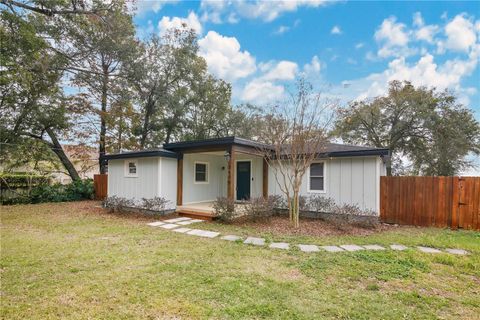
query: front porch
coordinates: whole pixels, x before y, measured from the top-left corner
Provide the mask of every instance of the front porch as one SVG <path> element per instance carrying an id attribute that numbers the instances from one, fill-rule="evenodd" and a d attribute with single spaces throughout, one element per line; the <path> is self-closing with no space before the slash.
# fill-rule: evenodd
<path id="1" fill-rule="evenodd" d="M 213 206 L 214 201 L 221 196 L 239 202 L 252 198 L 268 196 L 268 165 L 263 156 L 261 144 L 254 144 L 250 141 L 231 137 L 229 138 L 177 143 L 173 143 L 165 146 L 169 149 L 179 154 L 177 168 L 177 204 L 176 211 L 180 215 L 210 220 L 215 218 Z"/>

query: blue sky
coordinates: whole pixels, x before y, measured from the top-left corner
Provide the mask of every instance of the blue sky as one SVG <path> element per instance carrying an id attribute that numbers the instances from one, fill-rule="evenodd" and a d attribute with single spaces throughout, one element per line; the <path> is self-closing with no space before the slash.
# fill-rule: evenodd
<path id="1" fill-rule="evenodd" d="M 296 77 L 302 75 L 306 77 L 327 95 L 346 101 L 377 96 L 384 93 L 389 81 L 395 79 L 412 81 L 415 85 L 425 85 L 454 91 L 462 103 L 472 108 L 480 120 L 480 3 L 452 1 L 423 2 L 403 1 L 361 2 L 355 1 L 327 2 L 320 0 L 284 1 L 140 1 L 137 5 L 135 21 L 140 38 L 152 32 L 161 33 L 184 22 L 197 31 L 201 54 L 206 59 L 211 73 L 232 83 L 234 103 L 249 102 L 260 105 L 267 105 L 282 99 L 291 89 Z"/>

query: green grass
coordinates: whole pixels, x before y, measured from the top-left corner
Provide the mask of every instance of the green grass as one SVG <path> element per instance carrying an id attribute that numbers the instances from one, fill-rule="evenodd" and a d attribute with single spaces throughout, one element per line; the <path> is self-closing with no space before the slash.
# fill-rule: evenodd
<path id="1" fill-rule="evenodd" d="M 478 319 L 480 312 L 480 233 L 434 229 L 402 228 L 369 236 L 294 237 L 259 233 L 254 230 L 225 225 L 204 223 L 201 227 L 229 233 L 266 236 L 268 240 L 324 244 L 359 243 L 422 245 L 463 248 L 472 252 L 469 256 L 435 255 L 421 253 L 415 250 L 372 252 L 306 254 L 295 250 L 285 251 L 273 250 L 213 239 L 204 239 L 146 226 L 146 220 L 108 215 L 94 207 L 94 202 L 65 203 L 1 207 L 1 317 L 7 319 L 49 319 L 53 318 L 94 319 L 232 318 L 339 319 L 422 319 L 449 318 Z"/>

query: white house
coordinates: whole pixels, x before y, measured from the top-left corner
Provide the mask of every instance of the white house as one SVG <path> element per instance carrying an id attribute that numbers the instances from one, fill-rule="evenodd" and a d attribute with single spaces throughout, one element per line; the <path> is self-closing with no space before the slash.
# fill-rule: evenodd
<path id="1" fill-rule="evenodd" d="M 162 149 L 140 151 L 106 155 L 104 159 L 108 162 L 108 195 L 135 199 L 159 197 L 165 197 L 169 202 L 169 209 L 174 209 L 181 214 L 208 216 L 212 214 L 212 202 L 219 197 L 227 197 L 239 201 L 254 197 L 281 194 L 272 170 L 269 166 L 259 150 L 266 147 L 256 142 L 236 137 L 228 137 L 205 140 L 181 142 L 165 144 Z M 330 143 L 319 155 L 317 160 L 312 164 L 304 178 L 302 185 L 301 195 L 306 196 L 318 194 L 333 198 L 337 204 L 354 204 L 363 209 L 368 209 L 379 212 L 380 192 L 380 176 L 385 174 L 385 158 L 389 153 L 388 149 L 355 146 Z"/>

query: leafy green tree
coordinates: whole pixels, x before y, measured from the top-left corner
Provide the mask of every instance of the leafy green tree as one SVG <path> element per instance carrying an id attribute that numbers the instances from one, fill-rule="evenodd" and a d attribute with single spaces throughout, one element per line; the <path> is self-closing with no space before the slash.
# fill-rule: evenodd
<path id="1" fill-rule="evenodd" d="M 67 41 L 75 50 L 68 55 L 75 58 L 70 59 L 68 70 L 74 73 L 74 84 L 88 93 L 94 106 L 98 106 L 95 111 L 100 120 L 99 137 L 99 161 L 100 173 L 106 173 L 106 164 L 100 159 L 106 152 L 107 126 L 108 113 L 112 103 L 116 99 L 114 87 L 117 79 L 123 76 L 123 65 L 134 54 L 137 47 L 137 42 L 134 37 L 136 32 L 126 4 L 122 1 L 115 1 L 109 10 L 100 12 L 79 21 L 68 30 L 64 36 Z"/>
<path id="2" fill-rule="evenodd" d="M 409 82 L 392 81 L 386 96 L 367 101 L 354 102 L 339 110 L 334 133 L 348 143 L 365 144 L 381 148 L 389 148 L 392 155 L 392 161 L 387 163 L 387 174 L 392 176 L 392 163 L 397 172 L 402 172 L 400 168 L 404 167 L 402 157 L 406 157 L 412 164 L 412 169 L 406 171 L 414 174 L 453 175 L 472 165 L 464 158 L 469 152 L 479 153 L 479 124 L 474 118 L 471 111 L 457 103 L 455 97 L 445 92 L 439 93 L 432 89 L 421 87 L 416 88 Z"/>
<path id="3" fill-rule="evenodd" d="M 31 14 L 20 14 L 11 10 L 3 10 L 1 14 L 0 27 L 0 36 L 2 44 L 0 51 L 0 58 L 3 66 L 0 72 L 0 137 L 3 151 L 2 158 L 8 158 L 8 152 L 14 152 L 20 149 L 22 145 L 31 143 L 32 139 L 41 141 L 51 152 L 55 153 L 73 180 L 79 180 L 79 175 L 62 148 L 58 138 L 69 125 L 65 104 L 66 100 L 58 85 L 62 75 L 62 69 L 65 62 L 63 58 L 49 50 L 49 44 L 38 33 L 38 21 Z"/>
<path id="4" fill-rule="evenodd" d="M 154 147 L 173 140 L 184 139 L 197 139 L 212 136 L 214 132 L 215 119 L 223 118 L 230 108 L 230 102 L 231 90 L 230 85 L 208 74 L 205 60 L 198 56 L 197 38 L 194 31 L 184 26 L 177 29 L 171 29 L 161 38 L 154 35 L 146 42 L 140 55 L 131 65 L 129 78 L 133 80 L 133 86 L 136 92 L 141 114 L 141 125 L 134 130 L 139 137 L 139 147 Z"/>

